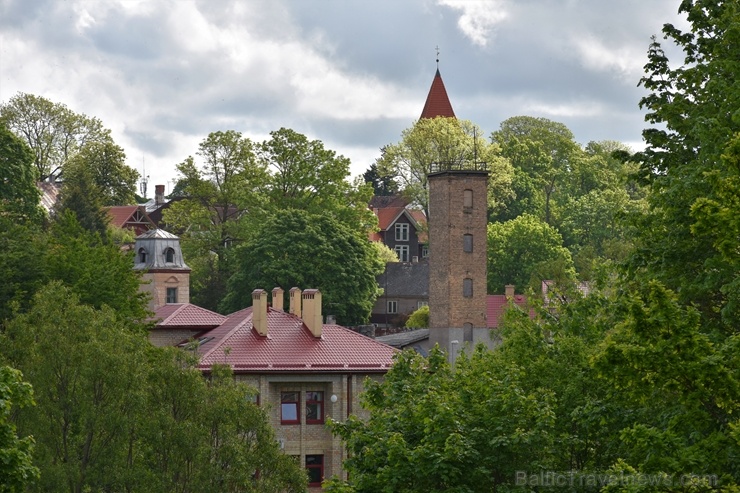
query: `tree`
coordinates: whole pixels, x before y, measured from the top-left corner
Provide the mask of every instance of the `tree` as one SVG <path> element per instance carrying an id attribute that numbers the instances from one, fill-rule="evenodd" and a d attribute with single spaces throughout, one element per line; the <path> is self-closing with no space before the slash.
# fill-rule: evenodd
<path id="1" fill-rule="evenodd" d="M 365 183 L 370 183 L 373 187 L 374 195 L 379 196 L 389 196 L 397 194 L 399 191 L 398 183 L 390 176 L 383 175 L 379 172 L 377 163 L 372 163 L 362 176 Z"/>
<path id="2" fill-rule="evenodd" d="M 22 140 L 18 138 L 0 121 L 0 213 L 13 215 L 15 220 L 37 222 L 42 219 L 42 212 L 39 206 L 40 193 L 36 185 L 36 175 L 33 166 L 33 154 L 31 150 Z"/>
<path id="3" fill-rule="evenodd" d="M 125 154 L 122 148 L 110 141 L 86 143 L 65 165 L 65 182 L 76 179 L 75 175 L 83 170 L 89 173 L 100 197 L 100 201 L 103 206 L 128 205 L 136 203 L 135 194 L 137 181 L 139 177 L 139 173 L 125 164 Z"/>
<path id="4" fill-rule="evenodd" d="M 497 147 L 499 155 L 508 159 L 515 171 L 512 184 L 515 194 L 508 197 L 498 220 L 511 219 L 525 213 L 532 214 L 552 226 L 557 224 L 555 213 L 555 195 L 566 175 L 581 157 L 581 149 L 575 141 L 572 132 L 563 124 L 546 119 L 526 116 L 516 116 L 508 119 L 501 123 L 500 129 L 491 134 L 491 140 Z"/>
<path id="5" fill-rule="evenodd" d="M 250 239 L 250 221 L 259 223 L 264 216 L 265 200 L 264 193 L 268 178 L 267 169 L 256 159 L 253 143 L 236 131 L 213 132 L 200 143 L 197 154 L 202 161 L 199 167 L 191 156 L 176 167 L 181 175 L 178 186 L 184 195 L 163 213 L 165 222 L 181 236 L 183 252 L 193 270 L 191 276 L 191 298 L 196 304 L 215 310 L 226 293 L 226 281 L 233 274 L 235 267 L 232 257 L 232 247 Z"/>
<path id="6" fill-rule="evenodd" d="M 407 320 L 404 327 L 411 328 L 429 328 L 429 305 L 424 305 L 412 313 Z"/>
<path id="7" fill-rule="evenodd" d="M 488 223 L 488 293 L 503 293 L 505 285 L 528 286 L 538 292 L 543 280 L 555 280 L 562 288 L 575 281 L 575 272 L 570 252 L 564 247 L 561 235 L 553 228 L 540 220 L 526 213 L 505 223 Z"/>
<path id="8" fill-rule="evenodd" d="M 739 35 L 737 27 L 738 7 L 737 3 L 706 0 L 682 1 L 678 10 L 687 15 L 691 30 L 685 32 L 668 23 L 663 28 L 663 36 L 683 51 L 684 61 L 672 64 L 656 38 L 650 46 L 641 85 L 650 93 L 640 101 L 640 106 L 647 110 L 646 120 L 653 126 L 642 131 L 647 147 L 635 157 L 651 190 L 649 198 L 650 213 L 637 222 L 642 233 L 636 240 L 637 251 L 631 262 L 632 272 L 645 278 L 656 278 L 679 295 L 681 302 L 695 304 L 703 315 L 705 328 L 725 335 L 734 332 L 740 317 L 738 306 L 738 274 L 737 254 L 727 258 L 720 250 L 730 251 L 729 245 L 723 244 L 718 233 L 732 226 L 718 222 L 707 228 L 705 204 L 721 203 L 723 191 L 717 186 L 724 181 L 735 183 L 738 171 L 731 160 L 722 159 L 722 154 L 732 154 L 733 139 L 740 131 L 736 108 L 740 92 L 736 83 L 736 74 L 740 68 L 736 47 Z"/>
<path id="9" fill-rule="evenodd" d="M 633 288 L 625 300 L 626 312 L 599 346 L 593 357 L 593 366 L 610 390 L 608 399 L 632 411 L 630 420 L 619 433 L 623 445 L 620 456 L 625 463 L 644 473 L 652 474 L 663 473 L 675 476 L 689 472 L 699 475 L 718 475 L 722 486 L 736 485 L 740 477 L 740 469 L 735 458 L 740 452 L 737 412 L 740 408 L 740 359 L 737 352 L 740 339 L 737 334 L 720 343 L 713 343 L 708 335 L 702 333 L 700 312 L 694 308 L 682 306 L 676 295 L 656 281 Z"/>
<path id="10" fill-rule="evenodd" d="M 383 271 L 383 264 L 378 256 L 378 252 L 365 236 L 346 226 L 328 214 L 318 215 L 299 210 L 286 210 L 269 219 L 255 236 L 255 240 L 240 249 L 240 269 L 229 281 L 229 292 L 221 307 L 224 312 L 230 312 L 251 305 L 251 292 L 258 288 L 286 287 L 316 288 L 322 290 L 323 313 L 336 315 L 338 323 L 345 325 L 359 325 L 367 322 L 375 300 L 379 294 L 375 277 Z"/>
<path id="11" fill-rule="evenodd" d="M 37 442 L 35 457 L 42 475 L 32 491 L 58 492 L 111 491 L 192 493 L 245 492 L 305 492 L 306 476 L 299 466 L 281 451 L 264 411 L 244 398 L 255 390 L 235 381 L 228 368 L 218 368 L 208 380 L 195 368 L 193 357 L 178 348 L 154 348 L 140 329 L 106 305 L 99 309 L 82 303 L 73 293 L 58 282 L 52 282 L 37 293 L 29 311 L 16 317 L 2 336 L 0 354 L 23 370 L 34 387 L 37 406 L 19 410 L 16 419 L 19 433 L 33 435 Z"/>
<path id="12" fill-rule="evenodd" d="M 493 354 L 481 349 L 468 359 L 463 354 L 452 371 L 443 352 L 435 347 L 427 360 L 413 351 L 400 352 L 383 382 L 368 382 L 366 391 L 362 398 L 363 406 L 371 412 L 367 422 L 353 416 L 343 423 L 331 421 L 332 431 L 345 440 L 350 454 L 344 465 L 349 474 L 349 492 L 441 492 L 446 491 L 487 492 L 513 485 L 516 471 L 529 464 L 548 464 L 543 461 L 551 438 L 549 433 L 552 423 L 550 394 L 546 391 L 528 394 L 520 387 L 521 371 L 511 371 L 505 378 L 492 365 Z M 342 483 L 334 479 L 332 487 L 341 492 Z"/>
<path id="13" fill-rule="evenodd" d="M 34 162 L 39 180 L 51 180 L 59 177 L 67 160 L 88 142 L 105 142 L 111 140 L 110 131 L 104 128 L 100 120 L 75 113 L 62 104 L 52 102 L 42 97 L 23 93 L 19 93 L 0 107 L 0 118 L 12 132 L 25 141 L 33 151 L 35 156 Z"/>
<path id="14" fill-rule="evenodd" d="M 481 132 L 479 128 L 469 121 L 438 117 L 431 119 L 421 119 L 412 126 L 402 132 L 402 139 L 399 143 L 383 147 L 375 166 L 381 176 L 395 179 L 402 188 L 402 193 L 424 210 L 428 217 L 428 194 L 427 175 L 432 165 L 450 166 L 454 169 L 465 169 L 485 164 L 489 170 L 488 192 L 489 209 L 496 210 L 511 196 L 511 168 L 507 160 L 496 157 L 497 147 L 480 138 Z"/>
<path id="15" fill-rule="evenodd" d="M 33 437 L 29 436 L 18 438 L 16 428 L 10 418 L 13 408 L 20 408 L 34 404 L 32 388 L 28 383 L 23 382 L 21 372 L 7 366 L 0 366 L 0 493 L 19 493 L 26 491 L 26 487 L 39 476 L 39 469 L 32 464 L 32 457 L 34 442 Z"/>
<path id="16" fill-rule="evenodd" d="M 398 262 L 399 260 L 397 253 L 392 249 L 385 244 L 379 241 L 374 241 L 370 243 L 377 250 L 378 258 L 384 263 L 394 262 Z"/>
<path id="17" fill-rule="evenodd" d="M 282 128 L 270 133 L 271 138 L 261 143 L 258 149 L 258 159 L 271 173 L 267 192 L 272 211 L 292 209 L 298 209 L 313 213 L 329 213 L 345 225 L 366 232 L 376 224 L 376 219 L 367 206 L 372 196 L 372 191 L 369 185 L 360 182 L 350 183 L 350 160 L 342 156 L 337 156 L 334 151 L 324 148 L 323 143 L 317 140 L 310 140 L 305 136 L 290 129 Z"/>

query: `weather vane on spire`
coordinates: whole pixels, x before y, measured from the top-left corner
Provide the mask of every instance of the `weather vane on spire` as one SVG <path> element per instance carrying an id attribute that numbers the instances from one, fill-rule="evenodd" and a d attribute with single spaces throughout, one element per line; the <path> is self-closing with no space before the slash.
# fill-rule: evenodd
<path id="1" fill-rule="evenodd" d="M 440 51 L 438 45 L 436 47 L 436 56 L 437 70 L 439 67 L 439 57 Z"/>

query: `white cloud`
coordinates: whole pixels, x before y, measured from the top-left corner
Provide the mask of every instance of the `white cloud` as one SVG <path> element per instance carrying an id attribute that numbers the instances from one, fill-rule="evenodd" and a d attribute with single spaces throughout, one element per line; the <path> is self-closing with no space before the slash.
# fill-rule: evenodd
<path id="1" fill-rule="evenodd" d="M 494 27 L 508 17 L 508 13 L 504 7 L 504 2 L 501 0 L 438 0 L 438 4 L 452 8 L 462 12 L 458 21 L 458 26 L 465 35 L 475 44 L 481 46 L 486 46 L 492 33 Z"/>
<path id="2" fill-rule="evenodd" d="M 644 46 L 637 47 L 633 46 L 609 47 L 602 40 L 591 34 L 587 34 L 580 37 L 570 39 L 570 43 L 575 49 L 580 58 L 581 62 L 586 68 L 601 71 L 617 72 L 622 78 L 632 80 L 638 78 L 642 71 L 642 65 L 645 60 L 645 51 Z"/>

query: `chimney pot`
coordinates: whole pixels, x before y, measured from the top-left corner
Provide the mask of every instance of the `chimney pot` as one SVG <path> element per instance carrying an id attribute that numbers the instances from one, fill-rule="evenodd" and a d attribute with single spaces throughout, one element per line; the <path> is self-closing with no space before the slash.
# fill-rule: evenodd
<path id="1" fill-rule="evenodd" d="M 512 299 L 514 298 L 515 292 L 515 285 L 509 284 L 505 286 L 505 296 L 507 300 Z"/>
<path id="2" fill-rule="evenodd" d="M 253 302 L 252 307 L 252 318 L 253 328 L 257 331 L 260 336 L 268 336 L 267 317 L 267 294 L 265 290 L 261 289 L 255 289 L 252 293 L 252 298 Z"/>
<path id="3" fill-rule="evenodd" d="M 301 305 L 302 299 L 302 294 L 301 290 L 297 287 L 292 287 L 289 292 L 289 312 L 299 318 L 303 317 L 302 316 L 302 309 Z"/>
<path id="4" fill-rule="evenodd" d="M 283 299 L 284 290 L 279 287 L 275 287 L 272 291 L 272 308 L 277 310 L 284 311 L 284 297 Z"/>
<path id="5" fill-rule="evenodd" d="M 321 302 L 321 292 L 317 289 L 307 289 L 302 293 L 302 297 L 304 314 L 304 322 L 315 338 L 320 338 L 322 334 L 323 322 Z"/>
<path id="6" fill-rule="evenodd" d="M 164 204 L 164 192 L 165 186 L 163 185 L 155 185 L 155 204 L 158 205 Z"/>

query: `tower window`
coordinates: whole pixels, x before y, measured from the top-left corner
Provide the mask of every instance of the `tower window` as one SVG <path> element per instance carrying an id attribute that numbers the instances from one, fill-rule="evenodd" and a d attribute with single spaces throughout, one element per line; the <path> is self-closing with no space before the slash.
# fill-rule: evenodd
<path id="1" fill-rule="evenodd" d="M 473 251 L 473 235 L 471 234 L 464 234 L 463 237 L 463 251 L 467 253 L 472 253 Z"/>
<path id="2" fill-rule="evenodd" d="M 395 241 L 409 241 L 409 223 L 396 223 L 395 226 Z"/>
<path id="3" fill-rule="evenodd" d="M 166 303 L 178 303 L 177 298 L 178 298 L 177 294 L 178 288 L 176 287 L 167 287 L 166 290 Z"/>
<path id="4" fill-rule="evenodd" d="M 473 296 L 473 280 L 470 278 L 465 278 L 463 281 L 463 296 L 467 298 L 472 298 Z"/>
<path id="5" fill-rule="evenodd" d="M 469 189 L 465 189 L 467 190 L 464 190 L 463 199 L 463 208 L 466 209 L 472 209 L 473 205 L 473 191 Z"/>
<path id="6" fill-rule="evenodd" d="M 174 261 L 175 253 L 173 248 L 167 248 L 165 251 L 165 261 L 168 263 L 173 263 Z"/>
<path id="7" fill-rule="evenodd" d="M 146 250 L 142 247 L 143 248 L 140 248 L 138 252 L 139 258 L 139 262 L 142 263 L 146 263 L 147 254 Z"/>

